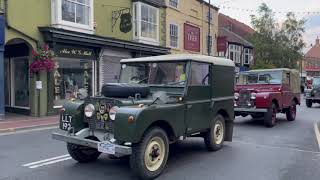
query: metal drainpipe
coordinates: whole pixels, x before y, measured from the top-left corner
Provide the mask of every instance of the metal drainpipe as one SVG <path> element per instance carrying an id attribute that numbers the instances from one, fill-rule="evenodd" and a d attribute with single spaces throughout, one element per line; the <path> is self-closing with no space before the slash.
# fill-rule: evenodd
<path id="1" fill-rule="evenodd" d="M 4 120 L 5 110 L 5 102 L 4 85 L 4 43 L 5 35 L 4 37 L 5 27 L 4 18 L 2 14 L 0 16 L 0 28 L 1 28 L 0 32 L 1 32 L 0 36 L 1 40 L 0 47 L 0 120 Z"/>
<path id="2" fill-rule="evenodd" d="M 211 47 L 209 37 L 212 37 L 210 36 L 211 34 L 210 30 L 211 32 L 211 0 L 209 0 L 209 6 L 208 21 L 208 29 L 207 44 L 208 52 L 208 56 L 211 56 Z M 211 39 L 212 41 L 212 38 Z"/>

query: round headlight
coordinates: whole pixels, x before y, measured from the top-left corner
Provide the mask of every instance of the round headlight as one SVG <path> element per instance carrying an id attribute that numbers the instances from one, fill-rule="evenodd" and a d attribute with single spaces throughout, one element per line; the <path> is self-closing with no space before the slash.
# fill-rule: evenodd
<path id="1" fill-rule="evenodd" d="M 111 120 L 115 120 L 117 111 L 118 111 L 119 107 L 115 106 L 111 108 L 109 112 L 109 116 Z"/>
<path id="2" fill-rule="evenodd" d="M 239 93 L 234 93 L 234 96 L 235 100 L 238 100 L 239 96 Z"/>
<path id="3" fill-rule="evenodd" d="M 251 93 L 251 99 L 256 99 L 256 93 Z"/>
<path id="4" fill-rule="evenodd" d="M 89 104 L 85 106 L 84 112 L 86 117 L 90 118 L 94 115 L 95 109 L 94 105 L 93 104 Z"/>

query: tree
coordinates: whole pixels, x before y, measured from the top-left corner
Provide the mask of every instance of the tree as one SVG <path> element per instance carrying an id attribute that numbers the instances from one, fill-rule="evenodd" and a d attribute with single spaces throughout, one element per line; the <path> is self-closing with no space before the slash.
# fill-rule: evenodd
<path id="1" fill-rule="evenodd" d="M 302 36 L 304 32 L 304 28 L 305 20 L 297 20 L 294 13 L 291 12 L 287 14 L 286 19 L 281 25 L 276 23 L 274 14 L 270 8 L 264 3 L 259 6 L 258 15 L 251 15 L 251 23 L 253 27 L 256 31 L 250 38 L 250 40 L 253 45 L 255 49 L 255 64 L 254 69 L 259 68 L 267 68 L 271 67 L 284 68 L 296 68 L 298 59 L 299 61 L 302 57 L 302 50 L 305 45 L 302 39 Z"/>

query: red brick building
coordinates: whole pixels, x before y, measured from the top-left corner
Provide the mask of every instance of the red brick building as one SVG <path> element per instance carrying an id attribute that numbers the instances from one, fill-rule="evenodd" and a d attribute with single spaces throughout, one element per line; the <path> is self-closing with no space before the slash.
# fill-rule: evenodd
<path id="1" fill-rule="evenodd" d="M 320 76 L 320 41 L 318 37 L 316 40 L 315 46 L 314 44 L 309 51 L 305 54 L 303 61 L 303 71 L 306 72 L 307 76 Z"/>
<path id="2" fill-rule="evenodd" d="M 217 42 L 217 51 L 219 56 L 225 57 L 230 59 L 234 61 L 236 65 L 236 70 L 237 72 L 241 71 L 245 71 L 249 69 L 250 65 L 252 65 L 254 60 L 254 48 L 252 44 L 248 40 L 249 35 L 253 34 L 255 31 L 249 26 L 234 19 L 230 17 L 220 13 L 218 18 L 219 20 L 219 30 Z"/>

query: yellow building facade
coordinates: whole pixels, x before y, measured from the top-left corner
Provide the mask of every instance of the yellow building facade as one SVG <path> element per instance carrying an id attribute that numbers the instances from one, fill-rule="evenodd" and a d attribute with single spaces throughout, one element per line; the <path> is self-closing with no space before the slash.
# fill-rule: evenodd
<path id="1" fill-rule="evenodd" d="M 185 53 L 209 55 L 213 56 L 217 55 L 217 47 L 218 25 L 218 8 L 202 0 L 166 0 L 167 9 L 166 10 L 166 25 L 167 23 L 166 32 L 166 43 L 167 47 L 171 48 L 171 54 L 178 54 Z M 210 14 L 209 11 L 209 6 L 210 8 Z"/>

